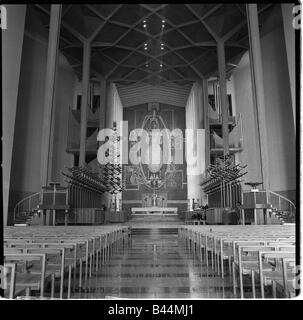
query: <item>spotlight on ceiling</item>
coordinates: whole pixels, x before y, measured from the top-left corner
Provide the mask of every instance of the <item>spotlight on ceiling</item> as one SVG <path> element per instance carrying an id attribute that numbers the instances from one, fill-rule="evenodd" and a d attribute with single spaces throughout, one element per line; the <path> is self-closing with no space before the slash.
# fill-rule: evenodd
<path id="1" fill-rule="evenodd" d="M 161 43 L 161 50 L 164 50 L 164 45 L 165 44 Z"/>
<path id="2" fill-rule="evenodd" d="M 162 20 L 162 28 L 166 27 L 165 26 L 165 20 Z"/>
<path id="3" fill-rule="evenodd" d="M 160 68 L 164 67 L 163 66 L 162 62 L 160 65 Z"/>

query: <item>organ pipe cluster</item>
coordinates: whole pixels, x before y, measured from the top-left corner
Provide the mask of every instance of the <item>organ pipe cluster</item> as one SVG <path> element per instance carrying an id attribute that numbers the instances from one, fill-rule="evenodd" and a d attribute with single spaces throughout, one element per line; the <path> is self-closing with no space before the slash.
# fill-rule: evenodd
<path id="1" fill-rule="evenodd" d="M 120 162 L 120 142 L 119 144 L 120 138 L 117 132 L 117 128 L 114 126 L 113 130 L 114 132 L 112 136 L 111 135 L 112 142 L 108 151 L 107 154 L 109 161 L 104 167 L 103 172 L 107 191 L 112 194 L 116 194 L 122 191 L 124 186 L 122 179 L 122 166 Z"/>
<path id="2" fill-rule="evenodd" d="M 240 182 L 239 179 L 246 174 L 248 173 L 243 170 L 248 166 L 246 165 L 242 166 L 239 164 L 236 165 L 232 163 L 231 156 L 228 154 L 224 156 L 217 158 L 215 164 L 210 164 L 206 169 L 208 173 L 209 177 L 203 180 L 201 184 L 200 184 L 206 194 L 209 194 L 216 190 L 220 189 L 225 185 L 232 182 Z"/>
<path id="3" fill-rule="evenodd" d="M 67 178 L 66 180 L 69 185 L 69 193 L 70 197 L 69 201 L 72 208 L 97 208 L 101 207 L 101 199 L 100 195 L 106 191 L 105 181 L 99 177 L 97 173 L 94 173 L 83 167 L 74 167 L 70 168 L 67 168 L 68 173 L 62 172 L 63 175 Z"/>

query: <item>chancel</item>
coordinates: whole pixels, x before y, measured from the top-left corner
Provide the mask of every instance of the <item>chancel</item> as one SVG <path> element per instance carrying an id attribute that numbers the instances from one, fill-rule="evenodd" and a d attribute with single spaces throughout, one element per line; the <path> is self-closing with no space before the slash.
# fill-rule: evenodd
<path id="1" fill-rule="evenodd" d="M 296 178 L 296 87 L 295 35 L 300 31 L 293 28 L 294 3 L 225 4 L 37 4 L 1 5 L 1 16 L 6 15 L 7 27 L 2 29 L 3 129 L 3 183 L 5 299 L 194 299 L 292 298 L 298 294 L 297 276 L 300 263 L 296 259 L 296 224 L 298 220 Z M 107 315 L 125 314 L 139 317 L 143 310 L 116 304 Z"/>

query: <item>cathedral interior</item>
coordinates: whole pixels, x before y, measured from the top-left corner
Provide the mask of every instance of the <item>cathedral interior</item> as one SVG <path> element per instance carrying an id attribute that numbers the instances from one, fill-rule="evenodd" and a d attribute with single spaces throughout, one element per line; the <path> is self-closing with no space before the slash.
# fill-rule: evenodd
<path id="1" fill-rule="evenodd" d="M 7 28 L 2 30 L 3 126 L 3 221 L 4 265 L 7 269 L 7 286 L 3 296 L 12 299 L 161 299 L 293 298 L 299 289 L 294 285 L 298 264 L 296 246 L 299 216 L 298 203 L 296 145 L 297 62 L 295 56 L 297 31 L 293 27 L 293 4 L 264 3 L 252 4 L 26 4 L 1 6 L 1 16 L 7 19 Z"/>

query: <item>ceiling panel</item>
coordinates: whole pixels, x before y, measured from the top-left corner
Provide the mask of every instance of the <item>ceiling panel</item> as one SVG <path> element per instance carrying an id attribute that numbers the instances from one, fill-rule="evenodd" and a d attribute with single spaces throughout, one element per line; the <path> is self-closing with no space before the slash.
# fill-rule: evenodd
<path id="1" fill-rule="evenodd" d="M 137 47 L 139 45 L 144 43 L 144 41 L 148 41 L 149 39 L 150 38 L 146 35 L 134 30 L 130 29 L 129 28 L 129 32 L 120 40 L 118 44 L 121 45 Z"/>
<path id="2" fill-rule="evenodd" d="M 100 42 L 113 43 L 119 39 L 124 33 L 128 31 L 128 28 L 126 27 L 119 26 L 108 23 L 107 23 L 98 34 L 95 39 L 94 41 L 96 42 Z"/>
<path id="3" fill-rule="evenodd" d="M 182 4 L 169 4 L 167 7 L 162 10 L 160 10 L 160 13 L 175 25 L 178 25 L 187 22 L 191 20 L 195 20 L 196 19 L 194 15 Z"/>
<path id="4" fill-rule="evenodd" d="M 182 36 L 177 30 L 173 30 L 163 35 L 162 40 L 170 46 L 172 47 L 176 47 L 180 46 L 189 45 L 190 43 L 187 39 Z"/>
<path id="5" fill-rule="evenodd" d="M 217 67 L 217 53 L 215 40 L 211 34 L 214 33 L 220 38 L 239 25 L 243 24 L 231 38 L 227 40 L 226 55 L 227 62 L 232 61 L 242 55 L 247 48 L 242 48 L 241 45 L 247 46 L 248 42 L 245 9 L 244 4 L 225 4 L 211 3 L 207 4 L 85 4 L 63 5 L 60 48 L 74 67 L 77 75 L 81 74 L 83 53 L 82 42 L 92 40 L 93 54 L 91 60 L 91 70 L 100 76 L 118 79 L 119 83 L 129 84 L 134 82 L 155 84 L 160 83 L 179 83 L 191 85 L 193 79 L 200 78 L 204 75 L 215 74 Z M 29 5 L 29 7 L 34 8 L 46 30 L 46 35 L 49 18 L 50 5 L 36 5 Z M 266 4 L 259 4 L 258 8 L 265 11 L 262 15 L 261 24 L 272 13 Z M 94 40 L 90 39 L 94 34 Z"/>
<path id="6" fill-rule="evenodd" d="M 213 41 L 213 37 L 211 35 L 203 25 L 201 22 L 199 22 L 194 24 L 180 28 L 188 37 L 192 39 L 192 41 L 197 42 L 209 41 Z"/>
<path id="7" fill-rule="evenodd" d="M 91 5 L 103 16 L 106 18 L 107 17 L 111 15 L 119 6 L 119 4 L 102 4 L 98 5 L 96 4 Z"/>
<path id="8" fill-rule="evenodd" d="M 135 4 L 125 4 L 122 9 L 118 10 L 113 16 L 111 19 L 113 21 L 119 22 L 132 25 L 141 20 L 149 11 Z"/>

